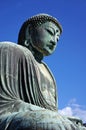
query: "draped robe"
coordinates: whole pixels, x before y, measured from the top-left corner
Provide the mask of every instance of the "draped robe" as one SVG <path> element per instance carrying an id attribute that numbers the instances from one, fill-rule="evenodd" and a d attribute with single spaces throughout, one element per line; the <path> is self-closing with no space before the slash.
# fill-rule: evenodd
<path id="1" fill-rule="evenodd" d="M 14 44 L 16 43 L 6 42 L 1 42 L 0 45 L 0 115 L 11 113 L 19 111 L 27 110 L 29 109 L 29 105 L 27 104 L 31 104 L 52 110 L 56 110 L 57 109 L 56 90 L 55 81 L 50 71 L 47 66 L 43 63 L 46 68 L 50 74 L 52 78 L 52 82 L 51 82 L 45 78 L 32 54 L 28 49 L 22 46 L 18 45 Z M 48 94 L 47 96 L 45 91 L 48 91 L 49 95 Z M 51 93 L 53 93 L 53 100 L 51 95 Z M 46 96 L 49 98 L 47 100 Z"/>
<path id="2" fill-rule="evenodd" d="M 11 43 L 0 43 L 0 108 L 0 113 L 10 112 L 13 111 L 13 106 L 16 107 L 17 102 L 19 102 L 21 100 L 25 102 L 33 104 L 39 106 L 44 107 L 48 109 L 55 110 L 57 109 L 56 90 L 55 82 L 49 70 L 45 64 L 45 66 L 48 70 L 50 74 L 52 77 L 52 82 L 48 81 L 48 79 L 45 80 L 45 78 L 40 69 L 38 66 L 38 65 L 32 54 L 27 48 Z M 45 98 L 46 98 L 43 94 L 45 90 L 48 90 L 50 94 L 53 93 L 54 97 L 54 103 L 52 104 L 53 100 L 52 102 L 51 97 L 47 99 L 51 101 L 49 101 L 47 102 Z M 1 111 L 2 108 L 3 111 Z M 50 96 L 49 94 L 48 97 Z M 11 109 L 12 106 L 12 111 Z M 14 109 L 16 109 L 15 107 Z"/>
<path id="3" fill-rule="evenodd" d="M 73 130 L 77 130 L 73 123 L 66 118 L 61 116 L 56 112 L 57 108 L 57 103 L 56 86 L 55 81 L 51 73 L 46 64 L 42 63 L 45 67 L 50 75 L 52 80 L 49 80 L 42 72 L 37 62 L 31 52 L 26 48 L 17 44 L 9 42 L 1 42 L 0 45 L 0 130 L 35 130 L 40 128 L 40 130 L 51 130 L 51 128 L 55 130 L 61 130 Z M 42 125 L 38 126 L 37 125 L 41 123 L 45 123 L 46 124 L 46 122 L 55 125 L 45 125 L 42 127 Z M 65 121 L 66 122 L 68 123 L 66 125 Z M 44 129 L 43 127 L 47 127 Z M 37 123 L 34 125 L 32 124 Z M 62 124 L 64 123 L 65 125 Z"/>

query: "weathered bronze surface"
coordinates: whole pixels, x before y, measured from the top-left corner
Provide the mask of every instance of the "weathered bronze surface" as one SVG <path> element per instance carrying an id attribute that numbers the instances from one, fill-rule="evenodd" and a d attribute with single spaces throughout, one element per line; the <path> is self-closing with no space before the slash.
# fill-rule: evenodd
<path id="1" fill-rule="evenodd" d="M 58 112 L 57 96 L 56 85 L 55 80 L 51 72 L 48 67 L 42 60 L 44 56 L 47 56 L 53 53 L 57 45 L 57 43 L 61 34 L 62 30 L 61 26 L 57 20 L 51 16 L 45 14 L 41 14 L 31 18 L 25 22 L 24 23 L 21 28 L 19 34 L 18 40 L 18 44 L 17 44 L 10 42 L 0 42 L 0 130 L 86 130 L 86 128 L 81 124 L 83 124 L 81 120 L 74 117 L 69 117 L 61 116 Z"/>

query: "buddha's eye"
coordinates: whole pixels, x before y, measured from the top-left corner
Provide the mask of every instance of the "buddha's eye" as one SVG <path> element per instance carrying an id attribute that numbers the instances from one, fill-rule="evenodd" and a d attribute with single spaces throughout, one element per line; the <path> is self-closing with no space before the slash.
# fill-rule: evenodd
<path id="1" fill-rule="evenodd" d="M 46 30 L 50 35 L 54 35 L 54 31 L 51 29 L 46 28 Z"/>

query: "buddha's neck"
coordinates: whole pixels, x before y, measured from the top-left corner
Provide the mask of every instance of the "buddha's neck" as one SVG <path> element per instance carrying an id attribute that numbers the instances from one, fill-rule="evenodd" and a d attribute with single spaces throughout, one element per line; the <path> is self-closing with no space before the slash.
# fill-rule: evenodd
<path id="1" fill-rule="evenodd" d="M 32 53 L 34 57 L 37 62 L 41 63 L 41 62 L 43 59 L 43 54 L 38 51 L 31 45 L 30 44 L 30 48 L 29 48 Z"/>

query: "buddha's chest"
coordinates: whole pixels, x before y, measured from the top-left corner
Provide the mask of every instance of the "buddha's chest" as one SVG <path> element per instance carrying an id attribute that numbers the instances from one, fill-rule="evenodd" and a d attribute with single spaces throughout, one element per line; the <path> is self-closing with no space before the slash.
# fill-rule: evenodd
<path id="1" fill-rule="evenodd" d="M 56 91 L 55 93 L 55 87 L 56 87 L 52 76 L 48 69 L 43 65 L 39 65 L 39 68 L 41 76 L 40 78 L 41 82 L 41 91 L 46 101 L 51 105 L 55 106 L 55 101 L 56 103 L 55 99 L 55 95 Z"/>

